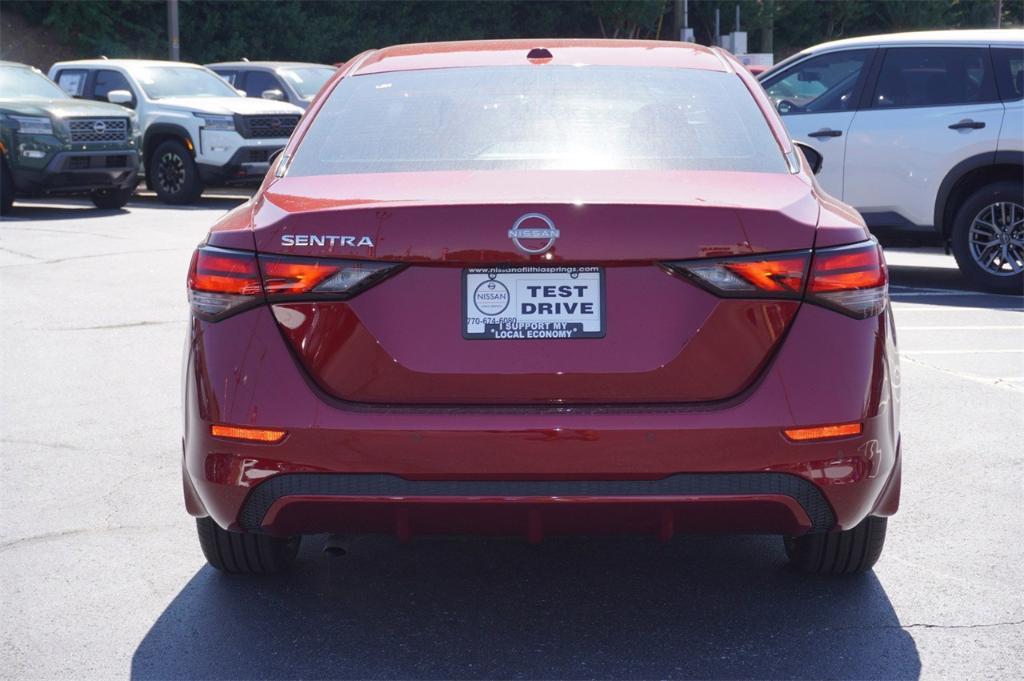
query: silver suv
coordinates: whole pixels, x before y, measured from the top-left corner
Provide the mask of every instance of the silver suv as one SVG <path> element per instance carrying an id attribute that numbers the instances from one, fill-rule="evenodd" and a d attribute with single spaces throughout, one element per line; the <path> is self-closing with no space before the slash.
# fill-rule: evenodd
<path id="1" fill-rule="evenodd" d="M 991 291 L 1020 293 L 1024 287 L 1024 49 L 1024 29 L 926 32 L 863 37 L 821 44 L 793 56 L 758 77 L 782 115 L 792 137 L 815 148 L 825 160 L 817 180 L 826 191 L 858 209 L 875 233 L 923 242 L 939 240 L 949 245 L 964 275 L 975 284 Z"/>

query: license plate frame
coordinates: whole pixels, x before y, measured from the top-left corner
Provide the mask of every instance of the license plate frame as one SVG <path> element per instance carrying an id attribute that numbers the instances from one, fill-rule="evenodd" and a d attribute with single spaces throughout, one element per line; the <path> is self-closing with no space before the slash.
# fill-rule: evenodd
<path id="1" fill-rule="evenodd" d="M 469 340 L 563 340 L 604 338 L 606 334 L 606 285 L 604 268 L 596 266 L 531 266 L 502 265 L 498 266 L 463 268 L 461 275 L 461 329 L 463 338 Z M 522 302 L 535 304 L 547 303 L 560 312 L 547 319 L 524 318 Z M 482 289 L 489 282 L 496 282 L 501 288 L 489 287 Z M 548 287 L 554 287 L 556 295 L 548 296 Z M 500 298 L 503 288 L 506 295 L 505 307 Z M 498 297 L 486 298 L 478 297 L 480 293 Z M 555 303 L 566 304 L 559 308 L 554 307 Z M 569 308 L 575 302 L 579 307 Z"/>

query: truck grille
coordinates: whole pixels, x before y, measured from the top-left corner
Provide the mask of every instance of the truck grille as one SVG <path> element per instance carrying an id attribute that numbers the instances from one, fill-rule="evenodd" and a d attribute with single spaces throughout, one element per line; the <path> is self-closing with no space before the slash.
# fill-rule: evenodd
<path id="1" fill-rule="evenodd" d="M 285 138 L 289 136 L 299 121 L 300 115 L 283 114 L 285 115 L 236 116 L 236 128 L 241 135 L 246 138 Z"/>
<path id="2" fill-rule="evenodd" d="M 69 120 L 70 138 L 73 143 L 108 142 L 126 141 L 128 130 L 128 119 L 122 118 L 79 118 Z"/>

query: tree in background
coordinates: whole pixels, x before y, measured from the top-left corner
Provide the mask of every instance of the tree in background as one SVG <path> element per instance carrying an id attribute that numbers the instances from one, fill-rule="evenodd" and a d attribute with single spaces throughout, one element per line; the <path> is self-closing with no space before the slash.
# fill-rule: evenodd
<path id="1" fill-rule="evenodd" d="M 596 17 L 601 37 L 608 38 L 634 39 L 641 38 L 659 38 L 663 18 L 667 10 L 667 3 L 662 0 L 603 0 L 591 2 L 591 10 Z"/>
<path id="2" fill-rule="evenodd" d="M 592 0 L 586 3 L 569 0 L 431 0 L 340 2 L 297 0 L 264 0 L 258 3 L 233 0 L 180 0 L 182 59 L 199 63 L 238 58 L 338 62 L 366 49 L 397 43 L 480 38 L 563 37 L 676 38 L 663 28 L 670 25 L 674 3 L 663 0 Z M 722 32 L 732 31 L 735 7 L 738 3 L 750 46 L 772 47 L 777 59 L 819 42 L 843 37 L 906 30 L 995 26 L 998 9 L 1003 27 L 1024 25 L 1024 0 L 726 0 L 689 0 L 690 20 L 698 41 L 709 45 L 713 38 L 715 9 L 722 13 Z M 165 58 L 167 53 L 166 13 L 164 0 L 54 1 L 4 0 L 0 11 L 20 13 L 27 21 L 51 27 L 84 56 Z"/>

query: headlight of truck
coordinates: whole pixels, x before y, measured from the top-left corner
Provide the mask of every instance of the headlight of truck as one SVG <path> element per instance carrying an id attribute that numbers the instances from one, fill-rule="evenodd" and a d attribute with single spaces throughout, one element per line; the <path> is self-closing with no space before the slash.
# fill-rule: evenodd
<path id="1" fill-rule="evenodd" d="M 235 129 L 233 117 L 225 115 L 213 115 L 194 112 L 193 115 L 203 120 L 204 127 L 209 130 L 223 130 L 232 131 Z"/>
<path id="2" fill-rule="evenodd" d="M 34 134 L 53 135 L 54 133 L 51 120 L 47 117 L 9 115 L 9 118 L 15 121 L 18 125 L 18 132 L 26 134 Z"/>

